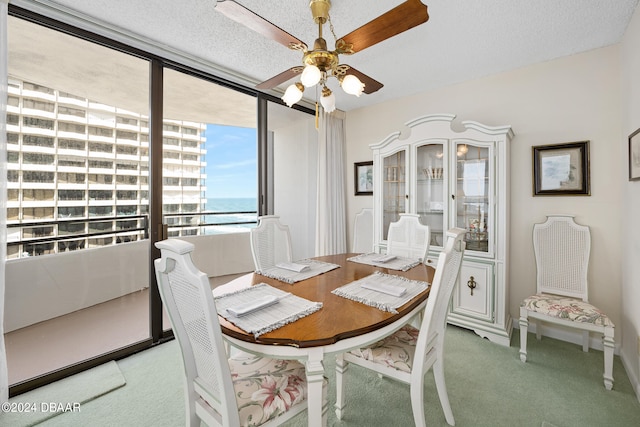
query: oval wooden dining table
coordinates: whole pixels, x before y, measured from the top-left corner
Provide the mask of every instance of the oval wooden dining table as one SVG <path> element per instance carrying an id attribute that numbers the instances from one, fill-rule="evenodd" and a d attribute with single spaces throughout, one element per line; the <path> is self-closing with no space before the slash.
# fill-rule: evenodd
<path id="1" fill-rule="evenodd" d="M 348 253 L 312 258 L 321 261 L 336 264 L 341 267 L 305 280 L 290 284 L 255 273 L 249 273 L 214 289 L 214 297 L 261 283 L 265 283 L 308 300 L 323 303 L 322 308 L 318 311 L 258 337 L 239 328 L 219 315 L 222 331 L 231 346 L 268 357 L 301 360 L 305 365 L 308 384 L 308 414 L 309 426 L 326 425 L 326 417 L 322 413 L 322 387 L 324 375 L 323 359 L 325 355 L 340 353 L 368 345 L 390 334 L 412 320 L 426 305 L 429 288 L 398 309 L 396 315 L 331 293 L 334 289 L 363 278 L 377 271 L 431 283 L 435 271 L 432 267 L 422 264 L 403 272 L 346 260 L 359 254 Z"/>

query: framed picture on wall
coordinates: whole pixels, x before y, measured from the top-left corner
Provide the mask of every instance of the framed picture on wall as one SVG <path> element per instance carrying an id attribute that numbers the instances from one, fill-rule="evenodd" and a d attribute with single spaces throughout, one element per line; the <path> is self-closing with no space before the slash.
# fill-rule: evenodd
<path id="1" fill-rule="evenodd" d="M 373 161 L 368 161 L 366 162 L 360 162 L 354 163 L 354 171 L 355 195 L 373 195 Z"/>
<path id="2" fill-rule="evenodd" d="M 537 146 L 533 146 L 533 190 L 534 196 L 556 195 L 590 195 L 589 150 L 589 140 L 571 143 Z"/>
<path id="3" fill-rule="evenodd" d="M 638 129 L 629 136 L 629 180 L 632 181 L 636 180 L 640 180 L 640 129 Z"/>

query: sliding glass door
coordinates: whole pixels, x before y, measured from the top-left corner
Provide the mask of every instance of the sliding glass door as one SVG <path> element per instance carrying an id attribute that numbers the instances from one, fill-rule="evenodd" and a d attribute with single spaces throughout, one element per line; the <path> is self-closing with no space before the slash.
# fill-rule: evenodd
<path id="1" fill-rule="evenodd" d="M 149 190 L 149 61 L 56 31 L 13 16 L 9 18 L 8 109 L 8 239 L 6 272 L 5 330 L 10 385 L 61 369 L 149 338 L 148 280 L 149 274 L 148 208 Z"/>

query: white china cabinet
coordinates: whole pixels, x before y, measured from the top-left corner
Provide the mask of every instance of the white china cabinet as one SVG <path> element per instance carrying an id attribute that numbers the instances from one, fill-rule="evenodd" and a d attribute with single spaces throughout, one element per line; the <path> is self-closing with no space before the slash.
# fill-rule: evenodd
<path id="1" fill-rule="evenodd" d="M 449 323 L 474 330 L 477 334 L 503 345 L 509 345 L 513 322 L 508 311 L 508 299 L 509 161 L 509 143 L 514 134 L 509 126 L 490 127 L 473 121 L 462 121 L 460 131 L 453 130 L 452 125 L 455 115 L 439 114 L 419 117 L 406 123 L 407 129 L 395 132 L 377 144 L 372 144 L 374 167 L 374 246 L 380 252 L 386 251 L 386 238 L 390 222 L 398 221 L 400 212 L 418 214 L 422 223 L 429 226 L 431 235 L 428 262 L 434 265 L 443 246 L 446 229 L 457 227 L 466 229 L 466 251 L 458 282 L 454 291 L 448 317 Z"/>

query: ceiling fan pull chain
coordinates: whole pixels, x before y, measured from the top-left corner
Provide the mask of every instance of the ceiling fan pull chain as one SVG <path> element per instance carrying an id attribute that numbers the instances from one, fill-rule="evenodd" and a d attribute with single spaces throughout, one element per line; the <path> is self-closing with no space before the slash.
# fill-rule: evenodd
<path id="1" fill-rule="evenodd" d="M 334 31 L 334 28 L 331 19 L 330 14 L 327 14 L 329 25 L 330 30 L 334 38 L 334 42 L 337 41 L 337 37 Z"/>

